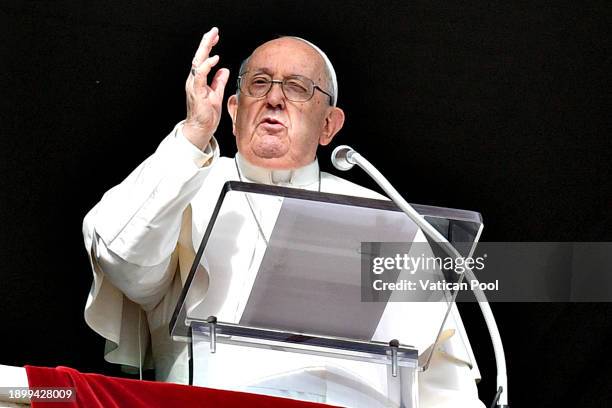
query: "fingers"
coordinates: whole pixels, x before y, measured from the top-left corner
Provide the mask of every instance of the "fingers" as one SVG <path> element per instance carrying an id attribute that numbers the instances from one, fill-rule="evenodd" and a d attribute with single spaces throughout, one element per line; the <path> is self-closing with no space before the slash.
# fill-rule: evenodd
<path id="1" fill-rule="evenodd" d="M 193 59 L 191 71 L 186 82 L 186 91 L 190 92 L 194 91 L 200 93 L 204 92 L 204 97 L 212 90 L 216 94 L 222 98 L 224 90 L 229 78 L 229 70 L 225 69 L 221 69 L 214 75 L 209 88 L 207 84 L 207 77 L 213 67 L 217 65 L 220 59 L 218 55 L 209 56 L 213 46 L 217 44 L 219 40 L 218 28 L 214 27 L 204 35 Z"/>
<path id="2" fill-rule="evenodd" d="M 218 28 L 214 27 L 206 33 L 205 33 L 195 54 L 192 62 L 192 66 L 197 68 L 202 63 L 209 58 L 209 55 L 212 48 L 219 41 Z"/>
<path id="3" fill-rule="evenodd" d="M 214 56 L 206 59 L 201 65 L 196 68 L 195 74 L 191 74 L 194 76 L 194 87 L 200 87 L 205 86 L 207 82 L 207 76 L 210 71 L 219 61 L 219 55 Z"/>

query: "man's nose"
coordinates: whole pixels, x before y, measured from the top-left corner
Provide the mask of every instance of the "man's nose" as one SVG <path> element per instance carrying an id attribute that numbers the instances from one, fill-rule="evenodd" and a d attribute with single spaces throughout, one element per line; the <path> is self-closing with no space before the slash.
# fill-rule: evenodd
<path id="1" fill-rule="evenodd" d="M 285 104 L 285 96 L 282 89 L 282 83 L 275 81 L 271 83 L 271 88 L 266 97 L 267 103 L 272 106 L 277 107 L 283 108 Z"/>

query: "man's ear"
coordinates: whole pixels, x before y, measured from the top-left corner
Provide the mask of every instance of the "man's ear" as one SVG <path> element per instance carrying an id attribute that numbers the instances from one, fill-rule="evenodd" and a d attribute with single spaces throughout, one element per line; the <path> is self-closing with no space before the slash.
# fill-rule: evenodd
<path id="1" fill-rule="evenodd" d="M 342 127 L 345 119 L 345 115 L 341 108 L 335 107 L 330 107 L 326 116 L 323 131 L 319 140 L 319 144 L 324 146 L 329 144 Z"/>
<path id="2" fill-rule="evenodd" d="M 236 116 L 238 104 L 238 100 L 236 95 L 234 94 L 229 97 L 227 103 L 227 108 L 228 112 L 232 119 L 232 130 L 234 135 L 236 135 Z"/>

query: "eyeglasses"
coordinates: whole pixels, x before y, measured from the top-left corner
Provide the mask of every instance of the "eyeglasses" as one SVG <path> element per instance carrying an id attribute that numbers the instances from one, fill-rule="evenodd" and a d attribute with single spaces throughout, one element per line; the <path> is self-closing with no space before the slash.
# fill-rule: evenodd
<path id="1" fill-rule="evenodd" d="M 317 85 L 311 79 L 297 75 L 286 77 L 281 80 L 274 80 L 269 75 L 261 73 L 252 73 L 246 72 L 238 77 L 237 85 L 240 91 L 248 96 L 256 98 L 263 98 L 269 93 L 275 83 L 280 84 L 283 94 L 289 101 L 298 102 L 305 102 L 309 100 L 313 97 L 315 89 L 328 96 L 331 104 L 333 99 L 331 94 L 325 91 Z"/>

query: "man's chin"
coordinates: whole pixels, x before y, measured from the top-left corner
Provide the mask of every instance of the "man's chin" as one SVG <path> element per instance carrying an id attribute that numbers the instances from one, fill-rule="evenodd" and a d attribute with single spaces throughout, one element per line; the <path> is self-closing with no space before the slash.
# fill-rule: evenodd
<path id="1" fill-rule="evenodd" d="M 246 159 L 255 165 L 265 168 L 279 170 L 286 169 L 290 169 L 294 167 L 293 163 L 288 159 L 287 152 L 277 149 L 253 149 L 250 154 Z"/>
<path id="2" fill-rule="evenodd" d="M 252 146 L 252 151 L 254 155 L 262 159 L 268 160 L 275 159 L 280 159 L 287 154 L 289 148 L 276 137 L 272 136 L 268 136 L 263 138 L 257 143 Z"/>

